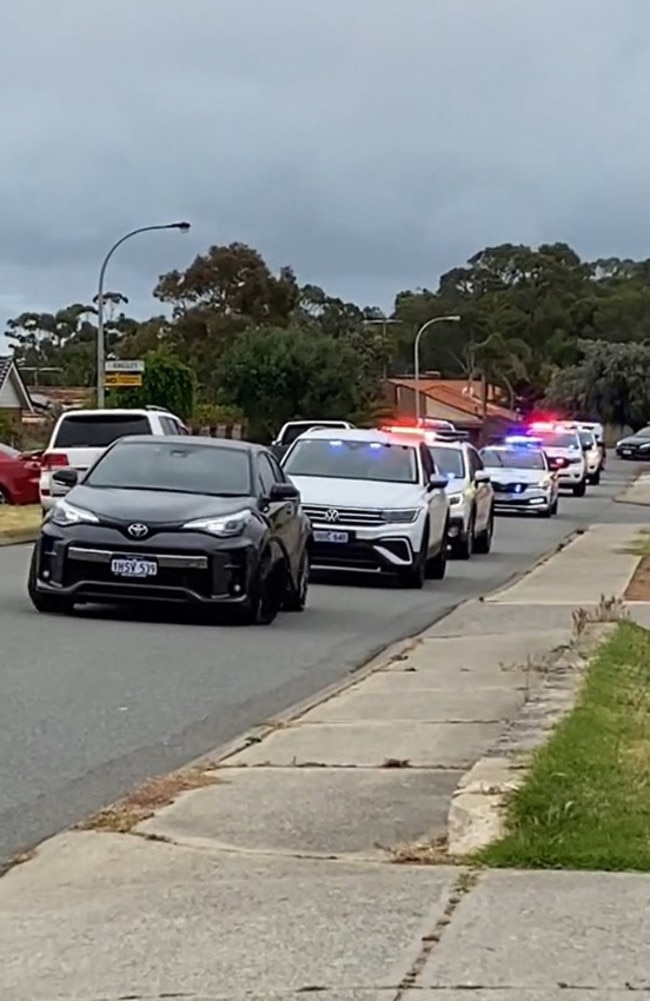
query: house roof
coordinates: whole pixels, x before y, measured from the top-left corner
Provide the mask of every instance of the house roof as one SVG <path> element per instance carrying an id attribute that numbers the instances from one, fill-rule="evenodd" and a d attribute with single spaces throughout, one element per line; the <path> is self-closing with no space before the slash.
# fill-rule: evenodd
<path id="1" fill-rule="evenodd" d="M 482 407 L 480 396 L 480 384 L 468 382 L 467 380 L 454 380 L 428 379 L 426 377 L 419 380 L 420 392 L 440 406 L 450 411 L 454 410 L 460 415 L 459 419 L 473 422 L 480 422 Z M 501 418 L 507 420 L 513 420 L 515 415 L 508 409 L 488 400 L 486 407 L 486 415 L 491 418 Z M 396 386 L 400 386 L 415 391 L 415 380 L 411 378 L 392 378 L 388 381 Z"/>
<path id="2" fill-rule="evenodd" d="M 14 357 L 10 355 L 0 356 L 0 391 L 9 378 L 13 380 L 15 390 L 22 399 L 22 409 L 33 412 L 33 405 L 29 392 L 16 365 Z"/>

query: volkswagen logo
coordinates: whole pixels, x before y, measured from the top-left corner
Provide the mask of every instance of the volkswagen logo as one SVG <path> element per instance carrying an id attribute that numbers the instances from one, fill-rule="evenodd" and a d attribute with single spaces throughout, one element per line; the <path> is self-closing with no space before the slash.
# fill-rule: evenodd
<path id="1" fill-rule="evenodd" d="M 340 516 L 338 510 L 334 509 L 328 509 L 324 515 L 325 520 L 330 523 L 338 522 Z"/>
<path id="2" fill-rule="evenodd" d="M 135 523 L 128 526 L 127 531 L 130 536 L 137 539 L 141 539 L 149 534 L 149 530 L 147 526 L 141 523 Z"/>

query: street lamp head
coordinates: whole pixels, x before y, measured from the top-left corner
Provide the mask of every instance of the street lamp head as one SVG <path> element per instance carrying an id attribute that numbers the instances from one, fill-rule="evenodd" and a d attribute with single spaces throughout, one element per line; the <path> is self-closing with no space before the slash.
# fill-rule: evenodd
<path id="1" fill-rule="evenodd" d="M 447 320 L 451 322 L 460 322 L 462 318 L 461 317 L 460 315 L 451 315 L 444 318 Z"/>
<path id="2" fill-rule="evenodd" d="M 183 233 L 187 233 L 191 228 L 191 224 L 186 221 L 182 221 L 170 224 L 169 228 L 179 229 L 178 230 Z"/>

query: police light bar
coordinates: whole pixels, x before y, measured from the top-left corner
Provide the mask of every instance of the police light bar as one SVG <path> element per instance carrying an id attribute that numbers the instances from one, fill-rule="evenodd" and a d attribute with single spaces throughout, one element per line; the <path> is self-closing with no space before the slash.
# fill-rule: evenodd
<path id="1" fill-rule="evenodd" d="M 504 439 L 506 444 L 511 445 L 519 445 L 527 447 L 535 447 L 539 448 L 543 445 L 541 439 L 526 435 L 511 435 Z"/>
<path id="2" fill-rule="evenodd" d="M 551 431 L 555 430 L 558 426 L 557 422 L 551 422 L 544 421 L 540 422 L 535 422 L 530 425 L 530 429 L 533 431 Z"/>
<path id="3" fill-rule="evenodd" d="M 425 433 L 419 426 L 396 425 L 390 426 L 382 426 L 379 430 L 386 433 L 402 434 L 406 434 L 411 436 L 424 437 Z"/>

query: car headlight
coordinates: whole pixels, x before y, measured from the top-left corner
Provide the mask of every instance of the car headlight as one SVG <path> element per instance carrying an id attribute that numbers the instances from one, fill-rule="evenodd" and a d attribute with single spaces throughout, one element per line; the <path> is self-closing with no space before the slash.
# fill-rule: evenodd
<path id="1" fill-rule="evenodd" d="M 455 494 L 449 494 L 448 499 L 450 506 L 454 506 L 459 505 L 464 501 L 464 493 L 457 493 Z"/>
<path id="2" fill-rule="evenodd" d="M 388 509 L 383 511 L 382 512 L 382 517 L 385 522 L 390 523 L 400 523 L 402 524 L 415 522 L 420 512 L 419 509 Z"/>
<path id="3" fill-rule="evenodd" d="M 51 517 L 52 522 L 60 526 L 68 526 L 81 523 L 92 524 L 96 524 L 100 521 L 94 513 L 78 507 L 65 500 L 59 500 L 53 509 Z"/>
<path id="4" fill-rule="evenodd" d="M 247 509 L 230 514 L 197 519 L 188 522 L 183 525 L 183 529 L 203 532 L 220 537 L 232 537 L 241 534 L 251 515 L 251 511 Z"/>

